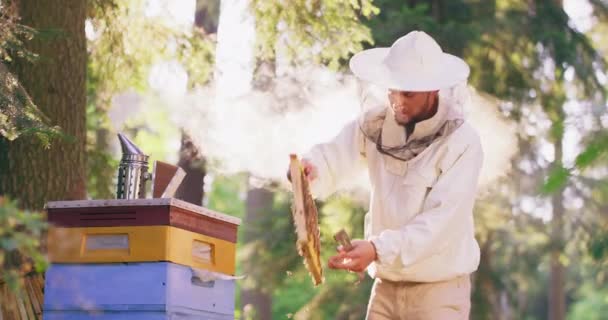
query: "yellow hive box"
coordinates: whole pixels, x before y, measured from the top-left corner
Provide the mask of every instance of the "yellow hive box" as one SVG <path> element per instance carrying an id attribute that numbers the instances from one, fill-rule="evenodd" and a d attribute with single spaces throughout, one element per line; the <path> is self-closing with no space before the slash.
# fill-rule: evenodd
<path id="1" fill-rule="evenodd" d="M 48 251 L 50 261 L 54 263 L 109 263 L 132 262 L 166 261 L 231 275 L 235 274 L 235 260 L 236 248 L 235 243 L 211 237 L 170 226 L 129 226 L 125 227 L 98 227 L 68 228 L 50 227 L 48 235 Z"/>

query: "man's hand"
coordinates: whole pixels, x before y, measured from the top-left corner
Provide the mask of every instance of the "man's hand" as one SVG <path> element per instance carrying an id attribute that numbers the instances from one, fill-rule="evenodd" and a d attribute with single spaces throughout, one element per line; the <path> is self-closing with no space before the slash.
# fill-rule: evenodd
<path id="1" fill-rule="evenodd" d="M 312 182 L 313 180 L 317 178 L 318 174 L 317 168 L 307 159 L 301 159 L 301 164 L 303 168 L 304 174 L 308 179 L 308 181 Z M 287 171 L 287 178 L 291 183 L 291 173 L 289 169 Z"/>
<path id="2" fill-rule="evenodd" d="M 329 258 L 328 263 L 328 267 L 332 269 L 342 269 L 355 272 L 363 272 L 376 258 L 376 251 L 374 246 L 371 242 L 364 240 L 353 240 L 352 243 L 353 249 L 347 252 L 340 247 L 338 249 L 338 254 Z"/>

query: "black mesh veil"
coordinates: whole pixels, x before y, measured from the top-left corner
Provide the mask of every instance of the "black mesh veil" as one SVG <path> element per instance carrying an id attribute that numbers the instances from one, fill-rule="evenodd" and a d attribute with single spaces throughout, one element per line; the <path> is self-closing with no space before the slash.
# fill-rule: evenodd
<path id="1" fill-rule="evenodd" d="M 394 120 L 393 110 L 389 107 L 388 88 L 382 88 L 359 79 L 358 86 L 360 109 L 360 114 L 358 118 L 358 123 L 360 131 L 368 143 L 372 143 L 379 153 L 398 160 L 407 161 L 416 156 L 437 139 L 448 135 L 457 129 L 464 121 L 464 106 L 470 99 L 469 91 L 466 82 L 439 91 L 439 108 L 450 108 L 441 112 L 448 112 L 452 115 L 459 113 L 458 117 L 447 117 L 436 132 L 430 135 L 413 140 L 402 139 L 402 143 L 398 144 L 392 143 L 386 143 L 387 139 L 383 139 L 383 135 L 405 135 L 406 127 L 398 125 Z"/>

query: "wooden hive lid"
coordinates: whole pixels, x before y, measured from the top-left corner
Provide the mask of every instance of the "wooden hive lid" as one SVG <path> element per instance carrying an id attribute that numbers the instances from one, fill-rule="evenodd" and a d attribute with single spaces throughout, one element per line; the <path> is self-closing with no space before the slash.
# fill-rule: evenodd
<path id="1" fill-rule="evenodd" d="M 232 224 L 237 226 L 241 224 L 241 219 L 225 214 L 214 211 L 207 208 L 192 204 L 182 200 L 173 198 L 154 198 L 150 199 L 118 199 L 94 200 L 53 201 L 48 202 L 45 207 L 46 210 L 74 208 L 96 208 L 105 207 L 156 206 L 170 206 L 175 207 L 222 221 Z"/>

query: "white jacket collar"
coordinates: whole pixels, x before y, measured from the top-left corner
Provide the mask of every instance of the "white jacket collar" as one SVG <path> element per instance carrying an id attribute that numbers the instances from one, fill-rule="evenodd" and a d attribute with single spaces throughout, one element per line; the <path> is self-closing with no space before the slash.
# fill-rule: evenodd
<path id="1" fill-rule="evenodd" d="M 382 128 L 382 146 L 391 147 L 403 146 L 408 141 L 422 138 L 435 133 L 440 129 L 450 113 L 450 108 L 449 104 L 445 102 L 445 99 L 439 99 L 439 103 L 436 114 L 432 117 L 426 120 L 416 123 L 414 130 L 410 137 L 407 137 L 405 127 L 396 122 L 393 110 L 387 107 L 388 110 Z"/>
<path id="2" fill-rule="evenodd" d="M 404 126 L 397 123 L 395 119 L 394 114 L 391 108 L 387 107 L 386 117 L 382 125 L 382 145 L 389 148 L 394 147 L 404 146 L 407 142 L 423 138 L 427 136 L 435 134 L 443 125 L 445 121 L 459 118 L 462 119 L 462 115 L 452 108 L 449 99 L 441 98 L 440 95 L 439 103 L 436 114 L 432 117 L 426 120 L 416 123 L 413 133 L 408 137 Z M 408 164 L 404 161 L 392 157 L 388 155 L 382 155 L 387 170 L 394 174 L 400 175 L 404 175 Z"/>

